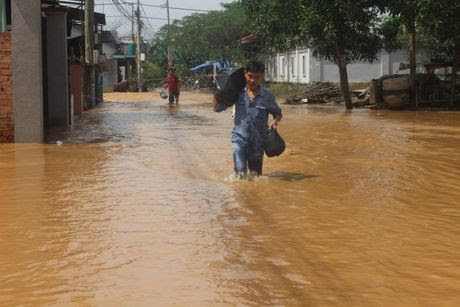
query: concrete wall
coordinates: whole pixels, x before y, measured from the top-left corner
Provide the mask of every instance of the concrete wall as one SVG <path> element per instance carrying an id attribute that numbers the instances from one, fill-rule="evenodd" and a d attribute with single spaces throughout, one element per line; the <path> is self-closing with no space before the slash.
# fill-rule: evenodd
<path id="1" fill-rule="evenodd" d="M 118 64 L 117 60 L 111 59 L 107 61 L 107 67 L 108 71 L 103 73 L 103 91 L 106 92 L 112 92 L 114 84 L 116 84 L 118 80 Z"/>
<path id="2" fill-rule="evenodd" d="M 304 48 L 298 48 L 287 52 L 271 55 L 266 58 L 266 64 L 267 68 L 266 77 L 266 81 L 305 83 L 321 81 L 326 81 L 339 82 L 340 79 L 337 65 L 330 61 L 314 57 L 312 49 Z M 399 63 L 407 61 L 406 56 L 402 51 L 390 54 L 383 52 L 380 54 L 377 60 L 371 63 L 365 61 L 352 63 L 347 66 L 348 70 L 348 77 L 350 82 L 367 82 L 387 74 L 395 74 L 399 73 Z M 407 73 L 405 71 L 400 73 Z M 275 71 L 275 65 L 277 66 Z"/>
<path id="3" fill-rule="evenodd" d="M 71 29 L 71 34 L 69 38 L 73 38 L 82 36 L 83 35 L 82 32 L 82 26 L 78 24 L 79 25 L 73 25 Z"/>
<path id="4" fill-rule="evenodd" d="M 12 96 L 11 67 L 12 56 L 11 43 L 11 32 L 0 32 L 0 143 L 5 142 L 14 142 L 14 136 L 13 113 Z"/>
<path id="5" fill-rule="evenodd" d="M 117 51 L 116 45 L 115 44 L 103 43 L 102 46 L 102 53 L 104 53 L 105 54 L 107 59 L 112 59 L 113 54 Z"/>
<path id="6" fill-rule="evenodd" d="M 14 120 L 14 132 L 15 142 L 43 142 L 43 97 L 42 64 L 41 27 L 41 5 L 40 1 L 32 0 L 24 0 L 20 1 L 11 1 L 12 7 L 12 70 Z"/>
<path id="7" fill-rule="evenodd" d="M 309 68 L 310 64 L 309 57 L 309 49 L 305 48 L 300 48 L 284 53 L 280 53 L 267 57 L 265 62 L 266 66 L 266 79 L 270 81 L 283 82 L 292 82 L 305 83 L 309 82 Z"/>
<path id="8" fill-rule="evenodd" d="M 352 63 L 347 66 L 349 82 L 367 82 L 373 79 L 377 79 L 384 75 L 393 74 L 397 74 L 399 71 L 399 63 L 407 61 L 405 55 L 402 51 L 389 54 L 383 51 L 374 62 L 370 63 L 366 61 L 360 61 Z M 330 61 L 323 60 L 322 62 L 324 73 L 323 78 L 314 78 L 314 81 L 332 81 L 339 82 L 340 80 L 339 72 L 336 64 Z"/>
<path id="9" fill-rule="evenodd" d="M 113 54 L 117 51 L 116 45 L 112 43 L 102 43 L 102 53 L 106 54 L 107 64 L 107 72 L 102 73 L 103 79 L 103 92 L 109 92 L 113 91 L 113 86 L 118 80 L 118 63 L 116 59 L 112 59 Z"/>
<path id="10" fill-rule="evenodd" d="M 69 90 L 68 69 L 67 37 L 66 22 L 67 11 L 63 9 L 49 8 L 46 11 L 47 62 L 48 78 L 47 82 L 48 88 L 48 120 L 47 125 L 52 126 L 65 126 L 69 124 L 70 118 Z"/>

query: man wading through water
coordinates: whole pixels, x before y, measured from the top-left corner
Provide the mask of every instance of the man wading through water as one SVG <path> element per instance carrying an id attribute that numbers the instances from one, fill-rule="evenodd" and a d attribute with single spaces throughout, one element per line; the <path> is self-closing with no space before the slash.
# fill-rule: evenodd
<path id="1" fill-rule="evenodd" d="M 168 88 L 169 94 L 169 104 L 173 104 L 175 100 L 176 104 L 179 104 L 180 88 L 180 82 L 179 78 L 175 75 L 175 71 L 173 68 L 169 68 L 168 73 L 169 71 L 169 74 L 166 79 L 166 84 L 163 88 Z"/>
<path id="2" fill-rule="evenodd" d="M 260 85 L 264 77 L 264 73 L 265 69 L 264 64 L 258 61 L 251 61 L 246 65 L 244 74 L 246 81 L 246 87 L 241 92 L 238 99 L 235 104 L 235 111 L 234 126 L 231 139 L 233 152 L 234 168 L 234 175 L 238 178 L 245 178 L 248 172 L 262 175 L 264 148 L 265 141 L 267 137 L 268 129 L 276 129 L 278 124 L 282 117 L 282 113 L 272 93 Z M 214 96 L 213 101 L 214 111 L 220 112 L 228 108 L 228 106 L 219 102 Z M 273 115 L 273 119 L 268 126 L 269 113 Z"/>

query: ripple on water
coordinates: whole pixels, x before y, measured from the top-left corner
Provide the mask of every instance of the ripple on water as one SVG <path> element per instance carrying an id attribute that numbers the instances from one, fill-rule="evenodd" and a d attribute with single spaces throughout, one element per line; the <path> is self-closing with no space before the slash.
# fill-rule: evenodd
<path id="1" fill-rule="evenodd" d="M 460 252 L 458 227 L 460 190 L 459 115 L 455 113 L 433 113 L 361 111 L 344 114 L 342 108 L 322 107 L 286 107 L 280 130 L 288 145 L 287 151 L 276 159 L 265 159 L 265 176 L 237 179 L 226 176 L 232 169 L 230 135 L 232 122 L 230 113 L 215 114 L 198 101 L 171 109 L 153 101 L 109 103 L 89 112 L 74 128 L 58 131 L 48 136 L 48 145 L 0 145 L 0 177 L 0 305 L 92 304 L 97 305 L 137 304 L 220 305 L 427 305 L 450 304 L 460 301 Z M 63 141 L 62 146 L 56 146 L 57 139 Z"/>

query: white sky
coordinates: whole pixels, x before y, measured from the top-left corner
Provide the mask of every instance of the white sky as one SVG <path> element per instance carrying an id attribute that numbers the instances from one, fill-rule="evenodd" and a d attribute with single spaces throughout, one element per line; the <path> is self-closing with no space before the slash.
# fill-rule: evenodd
<path id="1" fill-rule="evenodd" d="M 117 17 L 121 15 L 113 5 L 107 5 L 114 2 L 111 0 L 95 0 L 95 11 L 106 14 L 107 30 L 112 30 L 111 27 L 121 25 L 117 30 L 120 36 L 130 36 L 131 30 L 131 23 L 127 18 Z M 222 10 L 221 3 L 229 3 L 234 1 L 232 0 L 169 0 L 170 7 L 189 8 L 205 10 Z M 142 36 L 146 38 L 151 38 L 153 32 L 159 29 L 163 25 L 167 23 L 165 20 L 148 19 L 142 19 L 146 28 Z M 153 7 L 144 6 L 145 13 L 141 10 L 141 15 L 144 16 L 159 18 L 165 18 L 166 20 L 167 14 L 166 9 Z M 187 15 L 193 14 L 195 12 L 171 9 L 170 10 L 170 19 L 180 19 Z M 140 0 L 141 4 L 163 5 L 167 2 L 164 0 Z M 133 2 L 137 2 L 137 0 L 119 0 L 119 2 L 125 2 L 129 3 Z M 130 12 L 131 10 L 130 4 L 127 8 Z M 97 5 L 99 4 L 108 4 L 106 5 Z"/>

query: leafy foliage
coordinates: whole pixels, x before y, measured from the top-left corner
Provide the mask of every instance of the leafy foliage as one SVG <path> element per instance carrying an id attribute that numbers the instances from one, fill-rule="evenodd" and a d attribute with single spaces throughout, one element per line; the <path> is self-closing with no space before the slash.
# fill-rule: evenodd
<path id="1" fill-rule="evenodd" d="M 458 17 L 460 14 L 460 1 L 438 0 L 389 0 L 382 7 L 388 12 L 390 16 L 381 26 L 384 44 L 386 49 L 391 51 L 399 47 L 408 46 L 410 60 L 412 92 L 415 93 L 415 80 L 416 52 L 425 54 L 431 58 L 452 59 L 454 63 L 458 61 L 460 56 L 460 20 Z M 455 89 L 455 80 L 456 78 L 455 73 L 452 79 L 452 86 L 451 101 L 452 101 Z"/>
<path id="2" fill-rule="evenodd" d="M 279 0 L 241 0 L 250 17 L 253 31 L 264 44 L 267 51 L 283 51 L 296 46 L 306 46 L 312 48 L 314 55 L 336 62 L 340 71 L 341 86 L 347 108 L 352 108 L 351 100 L 348 91 L 348 79 L 346 67 L 347 63 L 354 61 L 363 60 L 373 61 L 381 49 L 382 43 L 378 32 L 379 9 L 375 1 L 365 0 L 350 1 L 346 0 L 312 0 L 308 1 L 296 0 L 283 1 Z"/>
<path id="3" fill-rule="evenodd" d="M 212 11 L 208 13 L 198 13 L 187 16 L 180 20 L 164 26 L 158 31 L 156 36 L 149 44 L 149 51 L 147 55 L 148 60 L 160 66 L 165 74 L 167 70 L 167 45 L 171 46 L 173 53 L 173 63 L 179 75 L 183 75 L 188 73 L 188 69 L 192 67 L 213 59 L 219 59 L 226 58 L 241 61 L 244 57 L 243 51 L 240 47 L 238 40 L 250 32 L 249 25 L 247 17 L 242 8 L 241 4 L 236 3 L 224 4 L 224 10 L 220 11 Z"/>
<path id="4" fill-rule="evenodd" d="M 164 80 L 164 76 L 162 71 L 158 64 L 148 61 L 147 61 L 143 63 L 143 76 L 144 84 L 148 86 L 155 85 L 156 85 L 163 82 Z"/>
<path id="5" fill-rule="evenodd" d="M 394 52 L 403 49 L 404 44 L 408 41 L 407 34 L 408 33 L 404 33 L 404 29 L 399 18 L 394 16 L 384 16 L 381 20 L 380 31 L 382 42 L 383 48 L 388 52 Z"/>
<path id="6" fill-rule="evenodd" d="M 445 57 L 452 58 L 456 41 L 460 40 L 460 1 L 436 0 L 438 1 L 421 0 L 420 10 L 418 18 L 418 23 L 420 27 L 420 31 L 423 35 L 421 37 L 425 51 L 429 51 L 430 55 L 437 57 Z"/>
<path id="7" fill-rule="evenodd" d="M 370 5 L 370 1 L 363 0 L 357 1 L 335 0 L 315 0 L 311 1 L 293 0 L 286 1 L 272 0 L 243 0 L 242 2 L 251 18 L 253 29 L 258 38 L 263 41 L 267 52 L 281 51 L 298 46 L 307 46 L 313 49 L 315 54 L 332 61 L 336 61 L 337 57 L 336 45 L 338 40 L 346 55 L 348 61 L 366 60 L 373 61 L 382 46 L 378 31 L 378 16 L 379 12 L 377 7 Z"/>

